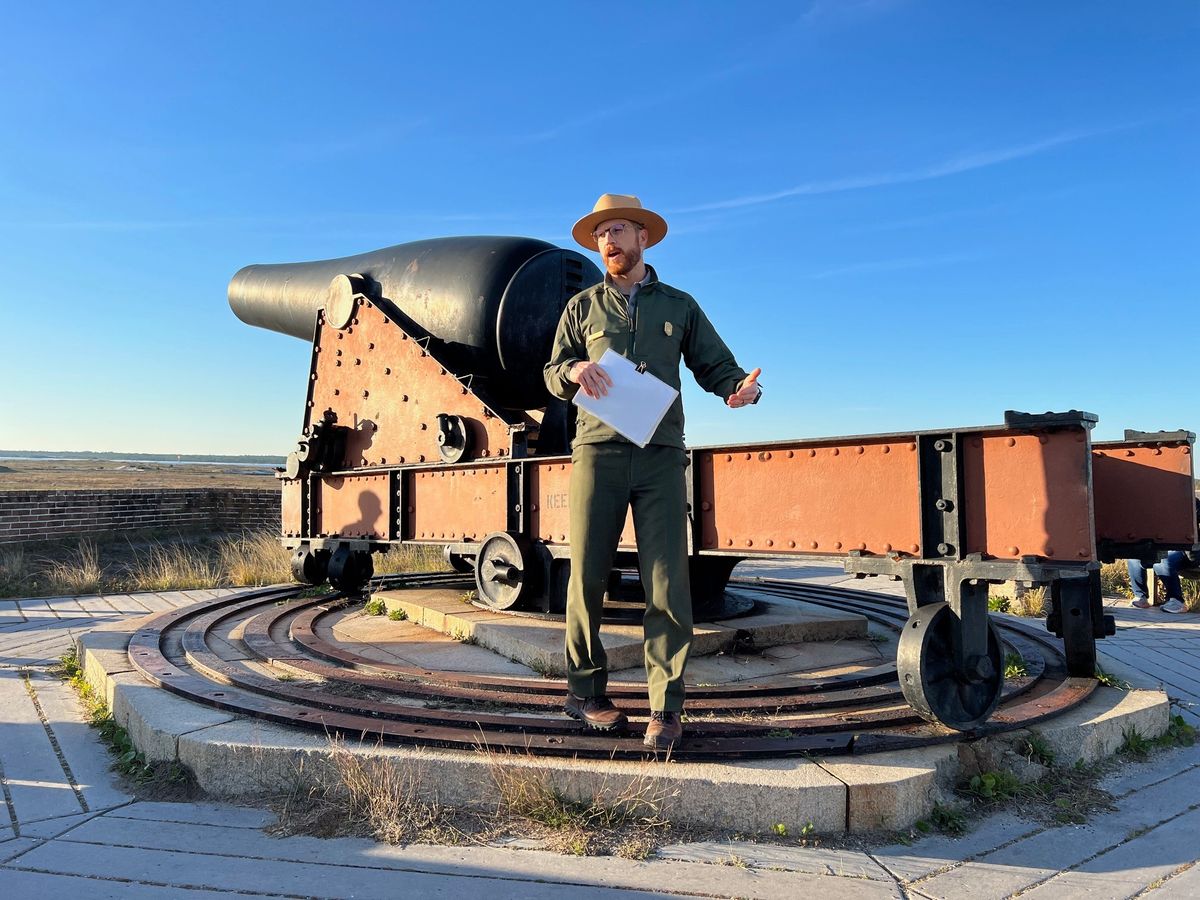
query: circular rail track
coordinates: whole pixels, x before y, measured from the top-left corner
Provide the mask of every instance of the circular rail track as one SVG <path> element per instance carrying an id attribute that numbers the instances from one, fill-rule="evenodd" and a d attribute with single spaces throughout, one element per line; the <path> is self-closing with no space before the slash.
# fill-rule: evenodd
<path id="1" fill-rule="evenodd" d="M 128 653 L 139 673 L 157 686 L 199 703 L 279 723 L 384 742 L 581 757 L 635 759 L 654 755 L 642 745 L 640 717 L 648 716 L 645 684 L 610 683 L 609 694 L 634 720 L 627 735 L 596 734 L 561 713 L 566 683 L 557 679 L 494 676 L 390 664 L 356 654 L 320 636 L 318 624 L 360 601 L 339 593 L 303 598 L 304 586 L 249 591 L 151 617 L 133 634 Z M 894 662 L 832 677 L 773 676 L 760 681 L 688 688 L 686 741 L 671 753 L 677 759 L 725 759 L 865 753 L 953 741 L 964 734 L 921 719 L 903 699 Z M 994 622 L 1005 653 L 1020 655 L 1026 675 L 1005 680 L 999 706 L 984 725 L 967 732 L 972 737 L 1031 725 L 1083 701 L 1095 687 L 1094 679 L 1069 677 L 1059 643 L 1038 628 L 1006 620 Z M 855 590 L 756 579 L 732 581 L 742 593 L 801 601 L 860 614 L 898 635 L 909 617 L 903 599 Z M 470 585 L 465 575 L 453 573 L 376 578 L 372 589 Z"/>

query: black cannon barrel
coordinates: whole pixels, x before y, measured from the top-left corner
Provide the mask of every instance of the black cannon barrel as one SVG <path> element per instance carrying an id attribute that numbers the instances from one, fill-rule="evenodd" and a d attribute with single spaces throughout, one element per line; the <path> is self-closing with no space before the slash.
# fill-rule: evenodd
<path id="1" fill-rule="evenodd" d="M 389 302 L 439 343 L 439 350 L 458 373 L 486 377 L 491 395 L 502 405 L 516 410 L 543 407 L 548 399 L 540 374 L 550 351 L 555 327 L 568 298 L 578 291 L 601 280 L 599 269 L 582 254 L 531 238 L 477 236 L 423 240 L 338 259 L 299 263 L 246 266 L 234 275 L 227 292 L 233 312 L 246 323 L 308 340 L 314 337 L 317 310 L 325 305 L 327 288 L 336 276 L 357 274 L 369 281 L 376 297 Z"/>

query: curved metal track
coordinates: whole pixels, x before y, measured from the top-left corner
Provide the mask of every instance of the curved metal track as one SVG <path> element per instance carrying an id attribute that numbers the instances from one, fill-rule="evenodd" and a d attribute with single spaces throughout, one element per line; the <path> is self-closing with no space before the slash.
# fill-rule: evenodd
<path id="1" fill-rule="evenodd" d="M 136 669 L 153 684 L 194 701 L 280 723 L 390 742 L 598 758 L 642 758 L 654 754 L 642 746 L 638 718 L 648 715 L 645 684 L 611 683 L 610 694 L 635 719 L 630 733 L 617 736 L 587 731 L 560 712 L 566 687 L 562 680 L 492 676 L 389 664 L 359 655 L 318 635 L 318 624 L 356 602 L 342 594 L 300 599 L 300 586 L 250 591 L 152 617 L 133 635 L 128 652 Z M 689 690 L 687 739 L 672 755 L 680 759 L 726 759 L 862 753 L 958 740 L 963 734 L 921 720 L 903 700 L 893 662 L 848 674 L 819 678 L 787 676 Z M 997 622 L 1007 652 L 1021 655 L 1027 675 L 1006 682 L 1000 707 L 971 737 L 1026 726 L 1066 710 L 1091 694 L 1095 680 L 1069 677 L 1058 641 L 1036 628 L 1005 620 Z M 898 633 L 909 616 L 903 600 L 888 595 L 770 580 L 735 580 L 739 590 L 860 613 L 879 626 Z M 373 589 L 466 585 L 463 574 L 438 574 L 377 578 Z"/>

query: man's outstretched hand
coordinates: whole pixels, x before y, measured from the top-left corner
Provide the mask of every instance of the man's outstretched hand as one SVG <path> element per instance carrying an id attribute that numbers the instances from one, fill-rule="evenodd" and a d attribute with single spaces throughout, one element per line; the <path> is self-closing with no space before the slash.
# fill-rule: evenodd
<path id="1" fill-rule="evenodd" d="M 587 396 L 597 398 L 605 396 L 612 383 L 612 378 L 600 365 L 591 361 L 580 361 L 573 364 L 568 371 L 567 376 L 568 380 L 578 384 Z"/>
<path id="2" fill-rule="evenodd" d="M 736 391 L 727 398 L 726 404 L 732 408 L 739 408 L 754 403 L 761 393 L 757 380 L 761 373 L 761 368 L 755 368 L 741 383 Z"/>

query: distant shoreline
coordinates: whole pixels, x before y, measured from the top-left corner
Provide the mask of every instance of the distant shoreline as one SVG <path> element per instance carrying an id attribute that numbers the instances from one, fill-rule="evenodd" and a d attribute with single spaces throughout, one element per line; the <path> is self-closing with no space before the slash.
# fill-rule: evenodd
<path id="1" fill-rule="evenodd" d="M 283 456 L 238 455 L 169 454 L 105 452 L 81 451 L 77 452 L 61 451 L 20 451 L 0 449 L 0 460 L 84 460 L 139 463 L 153 463 L 169 465 L 190 464 L 217 464 L 255 466 L 282 466 L 286 460 Z"/>

